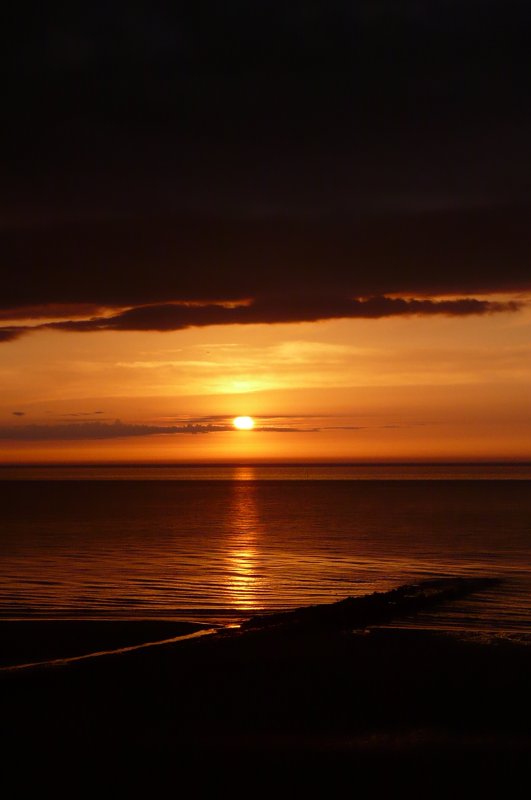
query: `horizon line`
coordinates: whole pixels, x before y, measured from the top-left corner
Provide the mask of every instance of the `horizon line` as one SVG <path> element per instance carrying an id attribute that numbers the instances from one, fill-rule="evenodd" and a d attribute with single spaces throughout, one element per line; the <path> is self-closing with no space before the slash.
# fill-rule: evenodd
<path id="1" fill-rule="evenodd" d="M 50 462 L 0 462 L 0 469 L 17 468 L 106 468 L 132 468 L 147 467 L 154 468 L 177 467 L 268 467 L 348 467 L 433 466 L 531 466 L 531 458 L 521 459 L 499 459 L 470 460 L 466 459 L 442 460 L 429 459 L 425 460 L 414 459 L 410 460 L 360 460 L 356 461 L 330 460 L 303 460 L 295 461 L 273 460 L 219 461 L 215 460 L 195 461 L 104 461 L 84 462 L 80 461 Z"/>

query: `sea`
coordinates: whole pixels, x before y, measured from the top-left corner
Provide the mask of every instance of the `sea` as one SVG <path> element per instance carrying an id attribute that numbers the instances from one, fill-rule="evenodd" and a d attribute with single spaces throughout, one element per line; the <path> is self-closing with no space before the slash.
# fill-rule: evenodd
<path id="1" fill-rule="evenodd" d="M 398 626 L 440 630 L 463 636 L 511 638 L 531 644 L 531 465 L 309 465 L 82 466 L 0 467 L 0 620 L 52 619 L 146 619 L 195 621 L 210 625 L 236 625 L 253 614 L 341 600 L 435 577 L 486 576 L 502 579 L 500 585 L 393 624 Z"/>

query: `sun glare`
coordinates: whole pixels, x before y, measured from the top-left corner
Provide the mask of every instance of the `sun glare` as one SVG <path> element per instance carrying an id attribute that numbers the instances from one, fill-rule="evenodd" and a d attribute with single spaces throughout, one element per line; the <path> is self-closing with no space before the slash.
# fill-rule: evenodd
<path id="1" fill-rule="evenodd" d="M 250 430 L 254 428 L 255 423 L 252 417 L 248 416 L 239 416 L 233 419 L 233 423 L 234 427 L 239 430 Z"/>

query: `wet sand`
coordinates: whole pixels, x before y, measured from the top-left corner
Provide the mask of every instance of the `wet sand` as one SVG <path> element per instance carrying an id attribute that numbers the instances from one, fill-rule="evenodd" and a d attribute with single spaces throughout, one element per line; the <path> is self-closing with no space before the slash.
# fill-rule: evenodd
<path id="1" fill-rule="evenodd" d="M 268 783 L 286 792 L 321 785 L 332 795 L 364 786 L 396 788 L 398 781 L 432 794 L 447 783 L 458 798 L 466 782 L 477 787 L 503 786 L 520 771 L 526 775 L 531 747 L 530 648 L 504 641 L 492 644 L 464 641 L 438 633 L 351 625 L 305 624 L 257 623 L 243 631 L 224 631 L 211 636 L 64 666 L 0 675 L 5 763 L 41 764 L 38 776 L 64 775 L 68 769 L 87 780 L 108 768 L 106 784 L 123 786 L 131 780 L 174 787 L 184 773 L 194 774 L 197 787 L 222 781 L 254 780 L 248 791 L 255 794 Z M 34 772 L 18 772 L 21 782 L 34 780 Z"/>
<path id="2" fill-rule="evenodd" d="M 16 665 L 82 656 L 90 653 L 117 649 L 191 634 L 202 629 L 201 625 L 193 623 L 176 621 L 142 620 L 40 620 L 29 619 L 25 620 L 0 620 L 0 669 Z"/>

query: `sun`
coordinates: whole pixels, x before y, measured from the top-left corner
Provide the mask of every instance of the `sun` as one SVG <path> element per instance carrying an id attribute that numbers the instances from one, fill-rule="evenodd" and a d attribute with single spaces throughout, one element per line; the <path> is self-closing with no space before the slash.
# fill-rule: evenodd
<path id="1" fill-rule="evenodd" d="M 239 416 L 233 419 L 233 424 L 236 429 L 241 430 L 253 430 L 255 423 L 252 417 L 248 416 Z"/>

